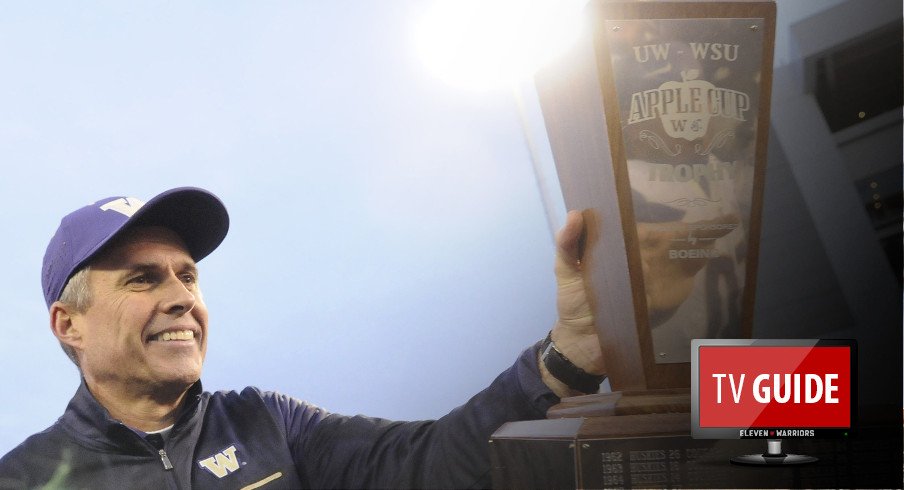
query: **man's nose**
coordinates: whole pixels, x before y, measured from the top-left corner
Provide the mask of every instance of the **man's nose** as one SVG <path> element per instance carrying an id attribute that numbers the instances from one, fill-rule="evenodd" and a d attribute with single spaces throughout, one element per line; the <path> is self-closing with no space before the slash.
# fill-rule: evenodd
<path id="1" fill-rule="evenodd" d="M 196 301 L 195 295 L 177 275 L 171 274 L 166 280 L 161 289 L 164 296 L 162 308 L 166 313 L 180 316 L 190 311 L 194 308 Z"/>

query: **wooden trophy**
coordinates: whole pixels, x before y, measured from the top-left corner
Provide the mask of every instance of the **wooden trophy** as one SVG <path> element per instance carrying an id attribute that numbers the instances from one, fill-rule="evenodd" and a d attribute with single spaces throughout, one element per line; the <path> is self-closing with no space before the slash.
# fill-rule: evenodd
<path id="1" fill-rule="evenodd" d="M 690 448 L 690 366 L 692 338 L 745 338 L 751 335 L 769 113 L 776 8 L 772 1 L 677 1 L 596 0 L 586 6 L 584 38 L 572 52 L 537 75 L 536 85 L 567 208 L 584 210 L 587 233 L 583 264 L 612 392 L 564 399 L 548 413 L 551 420 L 506 424 L 493 436 L 494 481 L 497 486 L 683 486 L 694 480 L 678 478 Z M 628 455 L 639 453 L 646 466 L 629 464 Z"/>

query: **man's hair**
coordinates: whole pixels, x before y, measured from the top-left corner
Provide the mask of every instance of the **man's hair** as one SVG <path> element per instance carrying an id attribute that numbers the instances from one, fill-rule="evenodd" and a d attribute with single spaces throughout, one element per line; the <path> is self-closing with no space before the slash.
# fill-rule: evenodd
<path id="1" fill-rule="evenodd" d="M 60 296 L 59 300 L 80 313 L 85 312 L 90 305 L 91 301 L 90 289 L 88 282 L 88 273 L 91 266 L 86 266 L 75 273 L 67 282 Z M 70 346 L 60 341 L 60 344 L 63 350 L 76 366 L 80 368 L 77 356 L 75 350 Z"/>

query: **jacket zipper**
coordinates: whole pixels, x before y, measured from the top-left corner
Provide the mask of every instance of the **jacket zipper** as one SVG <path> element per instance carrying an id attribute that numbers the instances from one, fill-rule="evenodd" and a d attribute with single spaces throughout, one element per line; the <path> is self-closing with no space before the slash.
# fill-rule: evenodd
<path id="1" fill-rule="evenodd" d="M 157 452 L 165 472 L 169 474 L 169 479 L 171 484 L 169 488 L 178 490 L 179 488 L 177 477 L 174 471 L 174 467 L 164 447 L 165 446 L 163 438 L 157 434 L 151 434 L 144 438 L 151 447 Z"/>
<path id="2" fill-rule="evenodd" d="M 159 448 L 158 453 L 160 455 L 163 466 L 165 470 L 172 470 L 173 466 L 170 460 L 169 459 L 167 454 L 164 449 L 160 449 Z"/>
<path id="3" fill-rule="evenodd" d="M 150 435 L 145 438 L 156 450 L 160 457 L 164 470 L 171 470 L 174 468 L 164 448 L 163 439 L 158 435 Z"/>

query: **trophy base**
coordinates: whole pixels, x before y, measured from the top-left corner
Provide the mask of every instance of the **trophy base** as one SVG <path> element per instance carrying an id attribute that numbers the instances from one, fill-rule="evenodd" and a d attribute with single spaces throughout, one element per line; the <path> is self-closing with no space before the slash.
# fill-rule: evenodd
<path id="1" fill-rule="evenodd" d="M 565 398 L 558 404 L 549 409 L 546 417 L 552 419 L 578 417 L 589 417 L 679 413 L 689 414 L 691 406 L 690 389 L 660 389 L 643 391 L 622 391 L 587 395 Z"/>
<path id="2" fill-rule="evenodd" d="M 549 419 L 506 423 L 492 435 L 489 443 L 494 488 L 518 489 L 541 488 L 773 488 L 804 487 L 819 488 L 899 487 L 901 475 L 901 432 L 889 437 L 889 426 L 861 427 L 855 440 L 801 439 L 793 441 L 796 455 L 764 457 L 762 439 L 712 440 L 693 439 L 690 435 L 690 416 L 685 413 L 630 415 Z M 730 459 L 753 454 L 755 462 L 739 463 Z M 783 464 L 769 465 L 780 460 Z"/>

